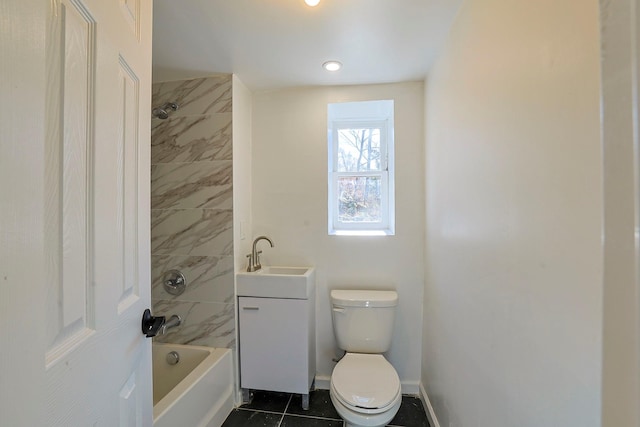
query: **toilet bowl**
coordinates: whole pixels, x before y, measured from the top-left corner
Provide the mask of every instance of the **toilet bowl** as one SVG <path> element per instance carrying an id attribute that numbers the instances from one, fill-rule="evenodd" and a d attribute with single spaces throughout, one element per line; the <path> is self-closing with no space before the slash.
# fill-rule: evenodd
<path id="1" fill-rule="evenodd" d="M 393 366 L 381 354 L 369 354 L 347 353 L 336 366 L 331 377 L 330 390 L 330 395 L 332 402 L 338 413 L 346 422 L 347 427 L 372 427 L 385 426 L 393 419 L 401 404 L 401 390 L 399 378 Z"/>
<path id="2" fill-rule="evenodd" d="M 396 371 L 383 355 L 390 347 L 395 313 L 398 297 L 396 291 L 332 290 L 331 294 L 333 327 L 338 346 L 346 352 L 345 356 L 338 362 L 333 371 L 330 383 L 330 395 L 333 405 L 348 427 L 381 427 L 387 425 L 394 417 L 400 406 L 402 397 L 400 381 Z"/>

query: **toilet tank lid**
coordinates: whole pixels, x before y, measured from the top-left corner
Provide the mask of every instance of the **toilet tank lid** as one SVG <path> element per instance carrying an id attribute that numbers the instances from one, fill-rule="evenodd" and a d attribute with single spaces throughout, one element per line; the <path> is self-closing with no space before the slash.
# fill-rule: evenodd
<path id="1" fill-rule="evenodd" d="M 332 304 L 336 304 L 349 307 L 393 307 L 397 305 L 398 299 L 398 294 L 394 291 L 364 290 L 332 290 L 330 294 Z"/>

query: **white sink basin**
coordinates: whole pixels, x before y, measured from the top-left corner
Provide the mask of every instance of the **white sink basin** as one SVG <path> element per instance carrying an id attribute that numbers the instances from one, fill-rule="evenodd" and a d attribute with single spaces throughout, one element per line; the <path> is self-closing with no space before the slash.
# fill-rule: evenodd
<path id="1" fill-rule="evenodd" d="M 240 272 L 236 273 L 237 285 L 237 292 L 238 296 L 244 296 L 274 298 L 301 299 L 308 299 L 315 288 L 315 267 L 293 267 L 271 266 L 265 266 L 255 272 Z"/>

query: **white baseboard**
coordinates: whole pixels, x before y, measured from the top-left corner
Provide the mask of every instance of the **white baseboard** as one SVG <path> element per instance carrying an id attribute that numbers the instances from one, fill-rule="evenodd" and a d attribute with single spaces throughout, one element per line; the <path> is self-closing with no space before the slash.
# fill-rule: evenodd
<path id="1" fill-rule="evenodd" d="M 315 380 L 315 387 L 316 389 L 325 390 L 329 390 L 330 388 L 330 376 L 324 376 L 316 375 Z"/>
<path id="2" fill-rule="evenodd" d="M 418 381 L 402 381 L 401 384 L 402 394 L 407 395 L 411 395 L 416 396 L 418 395 L 420 391 L 419 386 L 420 385 Z"/>
<path id="3" fill-rule="evenodd" d="M 431 427 L 440 427 L 440 426 L 430 401 L 422 383 L 420 383 L 419 386 L 420 391 L 419 395 L 422 402 L 426 410 L 428 420 Z"/>
<path id="4" fill-rule="evenodd" d="M 419 382 L 415 381 L 401 381 L 402 394 L 409 395 L 420 395 L 420 386 Z M 324 376 L 316 375 L 315 380 L 315 389 L 330 390 L 330 376 Z"/>

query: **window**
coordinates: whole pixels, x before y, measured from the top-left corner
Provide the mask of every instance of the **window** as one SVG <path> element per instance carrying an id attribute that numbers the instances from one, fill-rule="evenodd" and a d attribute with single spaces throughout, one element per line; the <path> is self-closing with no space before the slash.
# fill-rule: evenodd
<path id="1" fill-rule="evenodd" d="M 393 101 L 375 101 L 329 104 L 328 108 L 329 194 L 328 206 L 329 234 L 338 235 L 394 235 L 393 128 Z"/>

